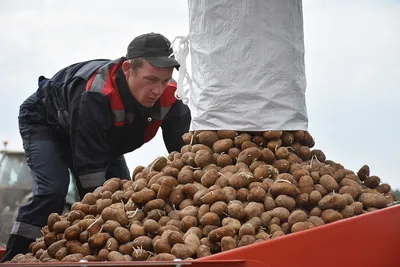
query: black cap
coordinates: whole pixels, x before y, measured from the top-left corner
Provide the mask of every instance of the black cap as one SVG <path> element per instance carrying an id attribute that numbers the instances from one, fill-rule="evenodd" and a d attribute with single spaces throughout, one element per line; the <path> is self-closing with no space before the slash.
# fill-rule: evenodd
<path id="1" fill-rule="evenodd" d="M 160 34 L 151 32 L 151 33 L 143 34 L 133 39 L 132 42 L 128 45 L 126 59 L 143 58 L 146 60 L 152 65 L 159 68 L 174 67 L 179 68 L 179 64 L 171 54 L 173 53 L 173 49 L 171 47 L 171 42 L 164 36 Z"/>

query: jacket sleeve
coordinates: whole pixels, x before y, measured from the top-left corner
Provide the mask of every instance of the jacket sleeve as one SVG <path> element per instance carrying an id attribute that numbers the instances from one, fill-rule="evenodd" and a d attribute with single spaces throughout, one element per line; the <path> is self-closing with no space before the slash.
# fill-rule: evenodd
<path id="1" fill-rule="evenodd" d="M 177 100 L 171 108 L 164 119 L 161 126 L 163 132 L 163 136 L 164 142 L 169 153 L 173 151 L 180 151 L 184 143 L 182 137 L 183 134 L 189 131 L 191 120 L 191 115 L 190 110 L 187 105 L 183 104 L 181 100 Z"/>
<path id="2" fill-rule="evenodd" d="M 94 188 L 100 186 L 105 180 L 105 175 L 109 159 L 108 155 L 108 133 L 112 125 L 112 119 L 109 98 L 101 93 L 88 91 L 83 93 L 73 100 L 71 104 L 71 142 L 73 163 L 73 167 L 84 189 Z"/>

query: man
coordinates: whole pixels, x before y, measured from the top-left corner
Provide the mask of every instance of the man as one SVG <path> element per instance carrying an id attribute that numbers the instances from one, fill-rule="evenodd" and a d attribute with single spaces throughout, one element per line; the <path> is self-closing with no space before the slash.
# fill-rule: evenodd
<path id="1" fill-rule="evenodd" d="M 39 90 L 27 99 L 20 107 L 19 126 L 27 161 L 34 178 L 33 196 L 27 204 L 20 207 L 18 215 L 7 244 L 6 254 L 2 260 L 7 261 L 19 253 L 27 253 L 29 244 L 41 235 L 41 228 L 46 225 L 49 214 L 53 212 L 62 213 L 69 182 L 68 168 L 75 176 L 80 197 L 102 185 L 106 179 L 117 177 L 124 179 L 131 179 L 123 154 L 137 149 L 156 135 L 158 128 L 162 128 L 165 145 L 169 152 L 180 150 L 183 144 L 181 136 L 188 131 L 191 118 L 189 108 L 175 98 L 176 83 L 170 82 L 174 68 L 179 68 L 179 63 L 173 58 L 169 40 L 160 34 L 150 33 L 136 37 L 128 46 L 126 56 L 115 60 L 93 60 L 74 64 L 63 69 L 50 79 L 39 77 Z"/>

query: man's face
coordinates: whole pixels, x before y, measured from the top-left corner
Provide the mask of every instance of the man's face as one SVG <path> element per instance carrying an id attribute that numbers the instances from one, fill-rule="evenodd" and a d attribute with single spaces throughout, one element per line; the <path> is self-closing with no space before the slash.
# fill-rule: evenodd
<path id="1" fill-rule="evenodd" d="M 136 99 L 139 103 L 145 107 L 152 107 L 154 104 L 160 97 L 167 86 L 168 83 L 172 76 L 173 67 L 165 68 L 159 68 L 153 66 L 144 59 L 143 65 L 134 71 L 133 70 L 131 65 L 127 60 L 123 64 L 123 70 L 127 79 L 128 86 L 131 93 Z"/>

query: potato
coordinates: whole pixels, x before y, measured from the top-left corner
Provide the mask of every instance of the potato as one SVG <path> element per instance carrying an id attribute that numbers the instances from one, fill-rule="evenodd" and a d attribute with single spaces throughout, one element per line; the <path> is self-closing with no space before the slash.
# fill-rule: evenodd
<path id="1" fill-rule="evenodd" d="M 270 190 L 273 197 L 277 197 L 279 195 L 286 195 L 291 197 L 295 197 L 299 194 L 299 190 L 296 186 L 289 182 L 285 181 L 279 181 L 280 180 L 277 181 L 271 185 Z"/>
<path id="2" fill-rule="evenodd" d="M 343 218 L 348 218 L 354 216 L 354 210 L 352 206 L 348 205 L 346 206 L 338 212 L 340 212 L 342 214 Z"/>
<path id="3" fill-rule="evenodd" d="M 49 248 L 44 252 L 43 252 L 42 256 L 39 257 L 39 261 L 44 262 L 45 262 L 46 258 L 48 260 L 53 258 L 48 254 L 48 250 Z M 13 264 L 14 259 L 18 259 L 17 258 L 25 255 L 21 254 L 17 254 L 11 261 Z M 16 260 L 15 262 L 17 262 Z"/>
<path id="4" fill-rule="evenodd" d="M 347 201 L 345 197 L 344 197 L 340 194 L 331 193 L 325 196 L 319 201 L 318 206 L 319 207 L 323 210 L 330 209 L 342 209 L 347 205 Z"/>
<path id="5" fill-rule="evenodd" d="M 268 230 L 269 230 L 270 233 L 273 234 L 276 232 L 282 232 L 283 230 L 280 226 L 279 224 L 274 224 L 274 223 L 270 225 Z"/>
<path id="6" fill-rule="evenodd" d="M 271 211 L 272 216 L 275 217 L 280 218 L 278 219 L 282 222 L 284 222 L 288 221 L 289 215 L 290 217 L 290 212 L 285 208 L 281 207 L 277 207 Z"/>
<path id="7" fill-rule="evenodd" d="M 154 259 L 149 258 L 149 260 L 162 261 L 174 261 L 172 260 L 176 259 L 175 255 L 174 255 L 167 253 L 161 253 L 159 254 L 155 256 L 154 255 Z"/>
<path id="8" fill-rule="evenodd" d="M 229 183 L 230 186 L 237 190 L 247 187 L 250 183 L 252 178 L 253 178 L 253 174 L 250 172 L 237 172 L 229 177 L 228 179 Z"/>
<path id="9" fill-rule="evenodd" d="M 207 193 L 202 197 L 202 203 L 210 205 L 218 201 L 226 201 L 226 197 L 224 193 L 224 190 L 220 189 L 216 189 L 218 190 L 214 190 Z"/>
<path id="10" fill-rule="evenodd" d="M 184 232 L 185 232 L 189 229 L 198 225 L 198 222 L 196 217 L 192 216 L 186 216 L 181 220 L 180 225 L 180 229 Z"/>
<path id="11" fill-rule="evenodd" d="M 225 236 L 229 236 L 234 237 L 236 233 L 235 229 L 231 226 L 230 225 L 226 225 L 213 230 L 208 234 L 208 236 L 211 242 L 219 242 Z"/>
<path id="12" fill-rule="evenodd" d="M 321 226 L 325 224 L 325 222 L 323 221 L 321 217 L 317 216 L 311 216 L 308 218 L 308 222 L 312 223 L 315 226 Z"/>
<path id="13" fill-rule="evenodd" d="M 295 210 L 289 215 L 288 220 L 289 225 L 292 226 L 299 222 L 306 222 L 307 220 L 307 214 L 302 210 Z"/>
<path id="14" fill-rule="evenodd" d="M 319 207 L 316 207 L 312 208 L 310 212 L 310 216 L 321 216 L 322 212 L 322 211 Z"/>
<path id="15" fill-rule="evenodd" d="M 220 154 L 224 152 L 227 153 L 229 149 L 233 147 L 233 143 L 234 144 L 232 139 L 224 138 L 226 139 L 221 139 L 215 142 L 212 147 L 214 152 Z"/>
<path id="16" fill-rule="evenodd" d="M 56 234 L 60 233 L 64 233 L 64 232 L 67 228 L 71 226 L 71 222 L 69 221 L 58 221 L 54 223 L 53 227 L 54 231 Z"/>
<path id="17" fill-rule="evenodd" d="M 120 184 L 115 180 L 110 179 L 110 180 L 105 181 L 102 187 L 101 193 L 102 192 L 108 191 L 112 193 L 120 189 Z"/>
<path id="18" fill-rule="evenodd" d="M 358 201 L 362 203 L 364 208 L 375 208 L 379 209 L 384 208 L 389 204 L 389 199 L 384 196 L 384 195 L 372 193 L 362 193 L 359 197 Z"/>
<path id="19" fill-rule="evenodd" d="M 365 178 L 363 182 L 364 185 L 370 188 L 374 188 L 378 187 L 381 181 L 379 177 L 377 176 L 369 176 Z"/>
<path id="20" fill-rule="evenodd" d="M 56 253 L 60 248 L 64 247 L 67 242 L 67 240 L 63 239 L 58 241 L 57 241 L 50 245 L 47 249 L 47 253 L 50 257 L 54 258 Z"/>
<path id="21" fill-rule="evenodd" d="M 39 251 L 41 249 L 45 249 L 46 247 L 45 241 L 43 240 L 44 241 L 40 241 L 35 244 L 30 251 L 34 254 L 36 254 L 38 250 Z"/>
<path id="22" fill-rule="evenodd" d="M 105 247 L 107 250 L 111 252 L 112 251 L 118 251 L 119 249 L 119 244 L 117 240 L 118 239 L 112 238 L 111 238 L 107 240 Z"/>
<path id="23" fill-rule="evenodd" d="M 92 205 L 84 204 L 77 202 L 80 204 L 76 204 L 73 209 L 72 207 L 71 210 L 73 210 L 80 211 L 86 214 L 89 214 L 91 206 Z"/>
<path id="24" fill-rule="evenodd" d="M 212 147 L 214 143 L 220 139 L 220 138 L 217 133 L 218 132 L 212 131 L 203 131 L 197 135 L 197 138 L 200 143 L 209 147 Z"/>
<path id="25" fill-rule="evenodd" d="M 148 183 L 148 181 L 147 180 L 143 178 L 144 179 L 139 179 L 135 181 L 132 183 L 132 187 L 134 191 L 134 192 L 138 192 L 147 187 Z"/>
<path id="26" fill-rule="evenodd" d="M 232 157 L 228 154 L 216 154 L 218 155 L 216 161 L 217 165 L 221 167 L 232 166 L 232 165 L 234 162 Z"/>
<path id="27" fill-rule="evenodd" d="M 332 192 L 333 191 L 338 192 L 339 190 L 339 186 L 333 177 L 329 175 L 322 175 L 319 180 L 320 184 L 324 186 L 328 192 Z"/>
<path id="28" fill-rule="evenodd" d="M 343 218 L 342 214 L 335 210 L 331 209 L 327 209 L 323 211 L 321 216 L 323 220 L 325 223 L 329 223 L 337 221 L 343 219 Z"/>
<path id="29" fill-rule="evenodd" d="M 342 187 L 341 187 L 339 191 L 339 193 L 344 195 L 345 194 L 349 194 L 354 199 L 358 198 L 359 192 L 359 190 L 355 187 L 346 185 Z"/>
<path id="30" fill-rule="evenodd" d="M 64 238 L 67 240 L 74 240 L 78 239 L 79 235 L 81 234 L 81 230 L 79 226 L 80 225 L 75 224 L 67 228 L 64 233 Z"/>
<path id="31" fill-rule="evenodd" d="M 363 209 L 363 204 L 360 202 L 354 202 L 351 204 L 350 205 L 353 209 L 354 210 L 354 214 L 357 215 L 361 214 L 361 213 Z"/>
<path id="32" fill-rule="evenodd" d="M 146 214 L 147 213 L 152 210 L 157 209 L 164 209 L 165 205 L 165 201 L 162 199 L 155 199 L 151 200 L 144 205 L 143 210 Z"/>
<path id="33" fill-rule="evenodd" d="M 253 217 L 258 217 L 265 211 L 264 206 L 262 203 L 252 202 L 250 202 L 245 206 L 244 211 L 244 217 L 247 221 L 248 220 Z"/>
<path id="34" fill-rule="evenodd" d="M 130 241 L 132 241 L 132 239 L 130 231 L 124 227 L 118 226 L 114 231 L 114 236 L 117 241 L 122 244 L 126 243 Z"/>
<path id="35" fill-rule="evenodd" d="M 195 206 L 188 206 L 183 209 L 177 212 L 179 212 L 179 218 L 177 219 L 182 219 L 187 216 L 197 216 L 197 215 L 199 208 Z"/>
<path id="36" fill-rule="evenodd" d="M 160 172 L 152 172 L 148 175 L 147 180 L 148 181 L 146 187 L 150 187 L 150 188 L 155 184 L 159 184 L 159 179 L 160 181 L 161 177 L 165 176 L 164 173 Z M 143 188 L 139 189 L 141 190 L 134 190 L 137 192 L 141 191 Z M 117 192 L 113 194 L 113 195 L 117 193 L 118 191 Z M 151 178 L 149 177 L 150 175 L 151 177 Z"/>
<path id="37" fill-rule="evenodd" d="M 226 213 L 227 215 L 227 210 L 228 206 L 225 202 L 221 201 L 216 201 L 218 202 L 213 203 L 210 208 L 210 211 L 216 214 L 221 217 L 225 216 Z"/>
<path id="38" fill-rule="evenodd" d="M 333 167 L 329 166 L 321 166 L 318 172 L 319 172 L 319 176 L 322 177 L 324 175 L 328 175 L 333 177 L 333 176 L 335 173 L 335 171 Z M 336 179 L 335 180 L 336 182 Z"/>
<path id="39" fill-rule="evenodd" d="M 287 159 L 290 154 L 290 153 L 287 147 L 279 147 L 275 152 L 276 159 Z"/>
<path id="40" fill-rule="evenodd" d="M 238 235 L 239 235 L 239 239 L 240 239 L 245 235 L 250 235 L 255 236 L 255 229 L 252 224 L 247 223 L 245 224 L 244 224 L 240 227 Z"/>
<path id="41" fill-rule="evenodd" d="M 322 197 L 328 194 L 328 192 L 326 188 L 320 184 L 316 184 L 315 186 L 315 190 L 319 191 Z"/>
<path id="42" fill-rule="evenodd" d="M 191 256 L 198 252 L 198 248 L 201 246 L 199 237 L 195 234 L 188 234 L 184 241 L 186 246 L 191 250 L 192 254 Z"/>
<path id="43" fill-rule="evenodd" d="M 240 247 L 249 245 L 254 243 L 255 241 L 255 237 L 251 235 L 244 235 L 240 240 L 238 243 L 237 247 Z"/>
<path id="44" fill-rule="evenodd" d="M 142 236 L 135 238 L 133 241 L 133 245 L 136 249 L 138 247 L 148 251 L 151 251 L 152 249 L 152 238 L 151 238 L 147 236 Z"/>
<path id="45" fill-rule="evenodd" d="M 156 194 L 153 190 L 146 188 L 144 188 L 138 192 L 133 193 L 131 197 L 131 200 L 135 203 L 145 204 L 146 203 L 155 198 Z"/>
<path id="46" fill-rule="evenodd" d="M 261 155 L 259 159 L 259 160 L 263 161 L 267 164 L 273 164 L 273 163 L 275 160 L 275 156 L 273 152 L 269 149 L 267 148 L 265 148 L 261 150 Z"/>
<path id="47" fill-rule="evenodd" d="M 242 162 L 246 164 L 246 165 L 250 165 L 253 162 L 257 160 L 261 157 L 261 150 L 257 147 L 250 147 L 248 148 L 243 150 L 239 153 L 238 157 L 237 162 Z"/>
<path id="48" fill-rule="evenodd" d="M 259 187 L 254 187 L 252 188 L 251 188 L 247 197 L 247 201 L 252 202 L 264 202 L 265 196 L 266 196 L 266 192 L 263 188 Z"/>
<path id="49" fill-rule="evenodd" d="M 89 236 L 89 232 L 85 230 L 86 231 L 81 232 L 81 234 L 80 234 L 78 239 L 81 243 L 85 243 L 88 242 Z"/>
<path id="50" fill-rule="evenodd" d="M 168 162 L 167 158 L 162 156 L 161 157 L 157 157 L 148 167 L 150 167 L 150 170 L 157 171 L 155 172 L 160 172 L 166 165 L 167 167 Z"/>
<path id="51" fill-rule="evenodd" d="M 171 251 L 171 247 L 167 240 L 165 239 L 160 238 L 153 242 L 153 246 L 155 253 L 159 254 L 164 253 L 170 253 Z"/>
<path id="52" fill-rule="evenodd" d="M 276 152 L 276 151 L 282 144 L 282 140 L 278 139 L 274 139 L 276 140 L 270 140 L 266 143 L 267 144 L 263 146 L 265 146 L 272 151 Z"/>
<path id="53" fill-rule="evenodd" d="M 237 247 L 237 243 L 235 239 L 233 237 L 229 236 L 224 236 L 221 240 L 221 250 L 222 252 L 227 251 L 233 249 Z"/>
<path id="54" fill-rule="evenodd" d="M 188 132 L 182 135 L 182 140 L 183 140 L 185 144 L 192 144 L 193 142 L 193 140 L 194 136 L 192 131 L 190 132 Z"/>
<path id="55" fill-rule="evenodd" d="M 271 197 L 267 196 L 264 201 L 264 207 L 266 211 L 268 211 L 272 210 L 277 207 L 276 206 L 275 200 Z"/>
<path id="56" fill-rule="evenodd" d="M 302 176 L 299 180 L 299 187 L 301 192 L 304 193 L 310 194 L 314 189 L 314 182 L 311 176 L 305 175 L 306 176 Z"/>
<path id="57" fill-rule="evenodd" d="M 312 156 L 310 148 L 306 146 L 301 146 L 299 151 L 297 153 L 298 156 L 304 161 L 310 160 Z"/>
<path id="58" fill-rule="evenodd" d="M 179 170 L 178 169 L 171 166 L 165 166 L 162 171 L 162 173 L 166 176 L 168 176 L 177 177 L 177 176 L 179 172 Z"/>
<path id="59" fill-rule="evenodd" d="M 292 234 L 293 233 L 309 229 L 314 228 L 315 228 L 315 225 L 310 222 L 306 221 L 302 221 L 300 222 L 296 222 L 296 223 L 292 225 L 291 230 Z"/>
<path id="60" fill-rule="evenodd" d="M 300 165 L 300 169 L 297 170 L 293 172 L 293 179 L 297 181 L 298 183 L 300 179 L 303 176 L 308 176 L 311 174 L 308 171 L 302 168 L 301 169 L 301 165 Z"/>
<path id="61" fill-rule="evenodd" d="M 174 177 L 170 176 L 165 176 L 161 183 L 161 186 L 157 194 L 157 198 L 160 199 L 166 200 L 174 188 L 177 184 L 177 180 Z"/>
<path id="62" fill-rule="evenodd" d="M 201 217 L 199 221 L 202 226 L 204 227 L 207 225 L 211 225 L 220 226 L 221 224 L 221 220 L 219 216 L 215 213 L 211 212 L 208 212 Z"/>
<path id="63" fill-rule="evenodd" d="M 215 183 L 219 177 L 220 176 L 217 170 L 213 169 L 210 169 L 206 171 L 205 172 L 201 179 L 201 184 L 206 187 L 210 187 L 215 184 Z"/>
<path id="64" fill-rule="evenodd" d="M 129 242 L 128 242 L 124 244 L 120 244 L 118 248 L 118 252 L 119 252 L 124 255 L 126 254 L 130 255 L 132 254 L 134 250 L 133 248 L 134 248 L 138 247 L 133 243 L 135 242 L 131 241 Z"/>
<path id="65" fill-rule="evenodd" d="M 311 156 L 313 157 L 315 156 L 319 162 L 325 162 L 326 158 L 325 154 L 323 153 L 324 152 L 318 149 L 313 149 L 311 152 Z"/>
<path id="66" fill-rule="evenodd" d="M 184 164 L 187 165 L 194 167 L 196 167 L 195 161 L 195 157 L 196 153 L 190 152 L 186 152 L 182 155 L 181 159 Z"/>
<path id="67" fill-rule="evenodd" d="M 276 130 L 270 130 L 268 131 L 264 131 L 263 133 L 263 137 L 266 139 L 277 139 L 281 138 L 281 137 L 283 133 L 282 131 Z"/>
<path id="68" fill-rule="evenodd" d="M 79 253 L 74 253 L 76 254 L 71 254 L 64 257 L 61 261 L 62 262 L 78 262 L 84 257 L 83 255 Z"/>
<path id="69" fill-rule="evenodd" d="M 338 184 L 339 183 L 340 183 L 342 179 L 346 177 L 347 174 L 345 169 L 339 169 L 341 170 L 337 170 L 332 176 Z"/>
<path id="70" fill-rule="evenodd" d="M 303 208 L 307 206 L 309 202 L 309 195 L 306 193 L 302 193 L 296 197 L 296 203 L 298 207 L 303 207 Z"/>
<path id="71" fill-rule="evenodd" d="M 161 210 L 153 210 L 149 211 L 149 212 L 145 218 L 146 220 L 151 219 L 157 221 L 161 218 L 161 217 L 166 215 L 165 211 Z"/>
<path id="72" fill-rule="evenodd" d="M 257 167 L 254 171 L 254 179 L 258 181 L 258 180 L 262 180 L 266 178 L 271 178 L 272 176 L 273 167 L 271 165 L 265 164 Z"/>
<path id="73" fill-rule="evenodd" d="M 103 220 L 104 221 L 111 220 L 116 221 L 122 226 L 126 226 L 128 223 L 128 218 L 126 213 L 123 209 L 119 209 L 117 210 L 110 207 L 106 207 L 101 213 L 101 217 Z"/>
<path id="74" fill-rule="evenodd" d="M 345 178 L 341 180 L 340 185 L 342 187 L 347 186 L 345 185 L 353 187 L 356 189 L 357 189 L 359 195 L 360 194 L 362 193 L 362 189 L 360 185 L 360 184 L 355 181 L 348 178 Z"/>
<path id="75" fill-rule="evenodd" d="M 280 160 L 277 160 L 272 164 L 274 167 L 275 168 L 280 172 L 278 173 L 287 173 L 289 170 L 290 165 L 288 160 L 282 159 L 278 159 Z"/>
<path id="76" fill-rule="evenodd" d="M 213 162 L 213 158 L 211 153 L 209 151 L 205 150 L 200 150 L 196 152 L 195 156 L 194 161 L 197 167 L 204 167 L 212 163 Z M 230 157 L 229 158 L 230 160 Z"/>
<path id="77" fill-rule="evenodd" d="M 291 197 L 284 195 L 280 195 L 276 197 L 275 202 L 276 206 L 279 207 L 283 207 L 290 211 L 292 211 L 296 206 L 296 201 Z M 273 207 L 273 208 L 269 210 L 271 210 L 276 207 Z"/>
<path id="78" fill-rule="evenodd" d="M 171 247 L 176 244 L 179 243 L 183 244 L 184 242 L 182 234 L 180 232 L 171 230 L 166 230 L 161 236 L 162 239 L 167 240 L 167 241 Z"/>
<path id="79" fill-rule="evenodd" d="M 316 206 L 322 198 L 322 196 L 320 192 L 316 190 L 313 190 L 309 195 L 308 205 L 309 203 L 312 206 Z"/>
<path id="80" fill-rule="evenodd" d="M 138 248 L 133 251 L 132 256 L 128 255 L 124 255 L 125 259 L 128 261 L 144 261 L 150 258 L 150 253 L 144 249 Z"/>
<path id="81" fill-rule="evenodd" d="M 81 202 L 83 204 L 93 205 L 96 204 L 96 200 L 97 200 L 94 194 L 89 192 L 90 193 L 86 193 Z"/>
<path id="82" fill-rule="evenodd" d="M 238 233 L 242 225 L 240 221 L 238 219 L 226 217 L 222 221 L 222 226 L 228 226 L 226 225 L 232 226 L 235 230 L 236 233 Z M 261 220 L 260 221 L 261 223 Z"/>
<path id="83" fill-rule="evenodd" d="M 126 261 L 125 257 L 120 252 L 116 251 L 111 251 L 110 253 L 109 251 L 108 258 L 107 256 L 108 261 Z"/>
<path id="84" fill-rule="evenodd" d="M 389 193 L 391 190 L 391 188 L 389 184 L 384 183 L 382 184 L 381 184 L 375 188 L 377 192 L 378 191 L 380 193 L 385 194 Z"/>

